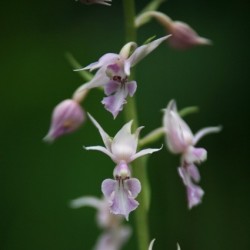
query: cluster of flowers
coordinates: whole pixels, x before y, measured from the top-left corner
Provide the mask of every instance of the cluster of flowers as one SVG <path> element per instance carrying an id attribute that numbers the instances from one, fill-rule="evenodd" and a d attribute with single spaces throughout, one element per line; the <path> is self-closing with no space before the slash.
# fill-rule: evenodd
<path id="1" fill-rule="evenodd" d="M 153 17 L 172 34 L 157 39 L 138 47 L 135 42 L 130 42 L 124 45 L 118 54 L 114 53 L 108 53 L 100 57 L 98 61 L 78 70 L 97 71 L 92 79 L 78 88 L 73 94 L 72 98 L 65 100 L 56 106 L 53 112 L 50 129 L 44 140 L 50 142 L 65 134 L 75 131 L 86 119 L 86 114 L 80 104 L 86 97 L 90 89 L 102 87 L 106 96 L 102 100 L 105 109 L 111 113 L 114 119 L 122 111 L 128 96 L 132 97 L 135 93 L 137 88 L 137 82 L 129 79 L 131 68 L 133 67 L 154 50 L 163 42 L 168 41 L 171 46 L 178 49 L 186 49 L 198 45 L 204 45 L 212 43 L 207 39 L 199 37 L 196 32 L 183 22 L 173 21 L 165 14 L 155 11 L 147 11 L 136 18 L 134 26 L 139 27 L 148 21 Z M 123 218 L 128 220 L 130 212 L 136 209 L 139 204 L 135 199 L 141 190 L 141 181 L 131 175 L 130 163 L 140 157 L 159 151 L 161 147 L 156 149 L 151 148 L 143 149 L 137 152 L 140 131 L 143 127 L 137 128 L 134 133 L 130 132 L 133 120 L 125 124 L 112 139 L 89 113 L 89 118 L 98 130 L 105 146 L 93 146 L 85 147 L 86 150 L 98 150 L 108 155 L 115 164 L 112 179 L 106 179 L 102 182 L 101 189 L 104 197 L 100 199 L 93 197 L 82 197 L 72 201 L 71 206 L 75 208 L 83 206 L 92 206 L 98 210 L 98 225 L 105 230 L 100 237 L 95 248 L 97 250 L 115 250 L 120 249 L 131 233 L 130 227 L 122 225 Z M 207 157 L 207 151 L 203 148 L 195 147 L 199 140 L 206 134 L 220 131 L 220 127 L 210 127 L 202 129 L 194 135 L 189 127 L 181 117 L 178 112 L 175 101 L 171 100 L 164 111 L 162 130 L 166 138 L 166 144 L 170 152 L 181 155 L 181 163 L 178 172 L 186 188 L 188 205 L 190 209 L 201 202 L 204 192 L 197 184 L 200 180 L 200 174 L 195 164 L 205 161 Z M 83 3 L 110 5 L 112 0 L 79 0 Z M 153 240 L 150 245 L 149 250 L 153 248 Z"/>

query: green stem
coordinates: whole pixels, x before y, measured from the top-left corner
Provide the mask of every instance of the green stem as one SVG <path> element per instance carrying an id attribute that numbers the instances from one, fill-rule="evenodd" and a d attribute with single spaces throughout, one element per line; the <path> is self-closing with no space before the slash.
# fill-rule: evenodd
<path id="1" fill-rule="evenodd" d="M 152 131 L 147 135 L 141 139 L 139 141 L 139 146 L 142 147 L 143 147 L 158 140 L 159 139 L 163 136 L 165 135 L 165 131 L 163 127 L 159 127 L 161 128 L 158 128 Z"/>
<path id="2" fill-rule="evenodd" d="M 140 250 L 144 250 L 148 249 L 149 243 L 149 234 L 148 219 L 149 197 L 150 191 L 148 179 L 147 175 L 146 162 L 146 157 L 140 158 L 133 162 L 133 175 L 139 179 L 142 186 L 142 190 L 138 197 L 138 201 L 140 204 L 135 212 L 136 228 L 137 233 L 138 249 Z M 134 25 L 135 15 L 135 5 L 134 0 L 123 0 L 125 21 L 126 42 L 136 41 L 136 30 Z M 125 106 L 124 112 L 126 121 L 133 119 L 133 123 L 134 127 L 138 127 L 138 119 L 135 96 L 134 98 L 129 98 L 128 102 Z M 133 73 L 133 79 L 134 77 L 134 71 Z"/>

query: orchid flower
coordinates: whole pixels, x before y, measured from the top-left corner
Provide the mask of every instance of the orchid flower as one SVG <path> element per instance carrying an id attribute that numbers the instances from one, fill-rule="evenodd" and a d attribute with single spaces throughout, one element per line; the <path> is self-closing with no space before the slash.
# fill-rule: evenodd
<path id="1" fill-rule="evenodd" d="M 139 127 L 132 135 L 131 131 L 132 120 L 123 126 L 121 130 L 117 133 L 113 139 L 106 133 L 95 119 L 90 115 L 89 116 L 91 120 L 98 129 L 104 143 L 105 147 L 97 146 L 85 147 L 85 149 L 90 150 L 97 150 L 102 152 L 108 155 L 117 165 L 114 170 L 114 179 L 107 179 L 103 181 L 102 186 L 102 191 L 105 197 L 109 200 L 110 210 L 113 214 L 120 214 L 124 216 L 128 221 L 128 216 L 130 212 L 137 208 L 139 204 L 135 199 L 141 190 L 140 181 L 135 178 L 131 178 L 130 170 L 128 164 L 139 157 L 140 157 L 157 151 L 161 149 L 146 149 L 136 152 L 138 143 L 138 138 L 140 131 L 143 127 Z"/>
<path id="2" fill-rule="evenodd" d="M 70 206 L 73 208 L 78 208 L 88 206 L 93 207 L 97 209 L 97 223 L 104 231 L 100 236 L 97 241 L 96 246 L 95 244 L 94 250 L 117 250 L 121 249 L 130 236 L 132 231 L 130 227 L 122 225 L 122 216 L 116 216 L 110 213 L 109 209 L 109 205 L 108 200 L 104 198 L 100 199 L 92 196 L 84 196 L 71 201 Z"/>
<path id="3" fill-rule="evenodd" d="M 139 47 L 138 48 L 136 43 L 132 42 L 127 43 L 121 50 L 119 54 L 112 53 L 108 53 L 102 56 L 98 61 L 91 64 L 83 68 L 77 70 L 88 70 L 92 71 L 98 69 L 93 79 L 78 88 L 75 93 L 80 92 L 84 90 L 98 87 L 103 86 L 106 97 L 102 101 L 102 103 L 108 111 L 112 113 L 114 119 L 122 109 L 128 95 L 132 97 L 136 91 L 137 87 L 137 82 L 128 80 L 130 73 L 130 68 L 134 66 L 145 57 L 160 45 L 164 41 L 170 36 L 166 36 Z M 135 50 L 131 53 L 131 50 Z"/>
<path id="4" fill-rule="evenodd" d="M 65 134 L 70 133 L 74 131 L 84 122 L 85 118 L 85 113 L 77 101 L 71 99 L 67 99 L 58 104 L 54 109 L 52 115 L 52 119 L 50 128 L 48 134 L 44 137 L 44 141 L 48 142 L 52 142 L 57 138 Z"/>
<path id="5" fill-rule="evenodd" d="M 199 163 L 205 161 L 207 157 L 207 151 L 203 148 L 199 148 L 195 146 L 201 138 L 210 133 L 216 133 L 220 131 L 222 127 L 208 127 L 200 130 L 194 135 L 189 127 L 186 123 L 180 116 L 178 113 L 175 101 L 171 100 L 165 111 L 163 122 L 166 135 L 166 143 L 170 151 L 175 154 L 181 154 L 182 157 L 181 166 L 178 170 L 183 182 L 187 189 L 187 195 L 189 207 L 190 208 L 200 203 L 204 192 L 201 188 L 193 183 L 193 181 L 197 183 L 200 181 L 200 177 L 199 172 L 197 168 L 193 163 Z"/>

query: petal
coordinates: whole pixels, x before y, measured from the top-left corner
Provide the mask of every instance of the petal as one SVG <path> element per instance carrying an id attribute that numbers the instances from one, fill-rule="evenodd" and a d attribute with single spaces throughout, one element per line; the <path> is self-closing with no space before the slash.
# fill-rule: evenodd
<path id="1" fill-rule="evenodd" d="M 115 136 L 112 143 L 111 148 L 111 150 L 116 159 L 117 162 L 124 161 L 128 163 L 128 161 L 129 163 L 131 158 L 136 152 L 138 141 L 138 136 L 136 136 L 139 132 L 141 128 L 136 129 L 139 131 L 135 134 L 131 134 L 131 129 L 132 121 L 131 121 L 127 123 L 118 131 L 118 132 Z"/>
<path id="2" fill-rule="evenodd" d="M 102 104 L 104 104 L 106 110 L 107 110 L 113 114 L 114 120 L 118 114 L 123 108 L 123 106 L 126 102 L 126 98 L 128 94 L 128 90 L 125 88 L 120 87 L 116 92 L 114 95 L 106 97 L 102 100 Z"/>
<path id="3" fill-rule="evenodd" d="M 203 148 L 196 148 L 192 146 L 189 146 L 184 155 L 184 159 L 188 164 L 195 163 L 199 163 L 205 161 L 207 158 L 207 151 Z"/>
<path id="4" fill-rule="evenodd" d="M 187 192 L 188 206 L 190 210 L 192 207 L 197 205 L 201 203 L 203 195 L 204 195 L 204 191 L 199 186 L 195 185 L 189 185 L 191 186 L 187 186 Z"/>
<path id="5" fill-rule="evenodd" d="M 199 182 L 200 180 L 200 174 L 198 168 L 193 164 L 189 165 L 188 164 L 187 171 L 190 176 L 195 182 Z"/>
<path id="6" fill-rule="evenodd" d="M 124 71 L 127 76 L 131 75 L 130 74 L 130 69 L 132 66 L 131 67 L 131 62 L 129 60 L 125 60 L 124 63 Z"/>
<path id="7" fill-rule="evenodd" d="M 153 245 L 155 241 L 155 239 L 153 239 L 150 243 L 148 250 L 152 250 L 153 249 Z"/>
<path id="8" fill-rule="evenodd" d="M 168 103 L 167 109 L 165 109 L 163 121 L 164 128 L 166 132 L 167 136 L 166 137 L 166 142 L 170 151 L 173 153 L 184 153 L 186 149 L 189 145 L 192 145 L 193 137 L 192 131 L 191 131 L 189 127 L 182 118 L 178 114 L 175 102 L 173 100 Z"/>
<path id="9" fill-rule="evenodd" d="M 109 79 L 106 74 L 105 70 L 107 69 L 103 68 L 100 68 L 96 73 L 94 77 L 88 82 L 82 85 L 75 91 L 74 95 L 78 94 L 77 93 L 87 89 L 90 89 L 106 85 L 110 80 Z"/>
<path id="10" fill-rule="evenodd" d="M 100 209 L 101 205 L 102 207 L 103 201 L 95 197 L 91 196 L 85 196 L 83 197 L 82 197 L 75 199 L 70 202 L 70 207 L 73 208 L 77 208 L 87 206 L 93 207 L 97 209 Z"/>
<path id="11" fill-rule="evenodd" d="M 127 183 L 128 180 L 116 180 L 116 181 L 109 179 L 103 181 L 102 186 L 102 191 L 109 201 L 110 203 L 110 209 L 111 213 L 123 215 L 128 220 L 129 213 L 134 210 L 136 209 L 139 204 L 135 199 L 134 200 L 133 193 L 137 195 L 140 188 L 138 181 L 139 180 L 135 181 L 132 178 L 132 182 Z M 128 190 L 131 186 L 132 190 Z"/>
<path id="12" fill-rule="evenodd" d="M 137 85 L 136 81 L 133 81 L 126 83 L 126 88 L 127 86 L 129 96 L 132 97 L 136 91 L 137 87 Z"/>
<path id="13" fill-rule="evenodd" d="M 181 250 L 180 246 L 177 242 L 177 250 Z"/>
<path id="14" fill-rule="evenodd" d="M 94 246 L 94 250 L 116 250 L 121 249 L 125 242 L 127 242 L 128 238 L 130 237 L 132 232 L 130 227 L 126 226 L 122 226 L 114 229 L 108 230 L 107 230 L 100 236 L 95 247 Z"/>
<path id="15" fill-rule="evenodd" d="M 136 198 L 137 196 L 141 191 L 141 184 L 139 180 L 135 178 L 131 178 L 125 181 L 127 182 L 125 184 L 130 192 L 131 192 L 132 197 Z"/>
<path id="16" fill-rule="evenodd" d="M 161 148 L 155 149 L 150 148 L 148 149 L 144 149 L 138 152 L 131 157 L 131 161 L 132 161 L 142 156 L 149 154 L 151 154 L 158 151 L 162 149 L 162 146 Z"/>
<path id="17" fill-rule="evenodd" d="M 88 113 L 88 115 L 91 120 L 98 130 L 102 138 L 104 144 L 108 151 L 111 151 L 111 144 L 112 140 L 109 135 L 105 132 L 98 122 Z"/>
<path id="18" fill-rule="evenodd" d="M 110 95 L 117 91 L 118 87 L 119 89 L 120 83 L 116 81 L 109 81 L 104 87 L 104 91 L 106 95 Z"/>
<path id="19" fill-rule="evenodd" d="M 112 160 L 114 159 L 114 155 L 106 148 L 101 146 L 91 146 L 87 147 L 83 147 L 87 150 L 93 150 L 100 151 L 104 153 L 109 156 Z"/>
<path id="20" fill-rule="evenodd" d="M 164 41 L 169 37 L 172 35 L 168 35 L 170 36 L 165 36 L 161 38 L 155 40 L 147 44 L 141 46 L 137 48 L 134 52 L 127 60 L 128 60 L 128 65 L 129 63 L 131 68 L 132 67 L 145 57 L 155 49 Z M 125 72 L 126 74 L 126 71 Z"/>
<path id="21" fill-rule="evenodd" d="M 111 179 L 105 179 L 102 183 L 101 189 L 105 197 L 106 197 L 109 201 L 110 197 L 115 190 L 115 187 L 117 183 L 115 180 Z"/>
<path id="22" fill-rule="evenodd" d="M 200 203 L 204 194 L 204 192 L 199 186 L 192 183 L 191 177 L 197 180 L 199 176 L 197 176 L 197 172 L 195 173 L 191 171 L 193 170 L 192 168 L 190 172 L 189 166 L 185 167 L 180 167 L 178 168 L 178 172 L 183 181 L 183 182 L 186 187 L 187 196 L 188 204 L 189 209 L 190 209 L 194 206 L 199 204 Z"/>
<path id="23" fill-rule="evenodd" d="M 204 128 L 198 131 L 194 136 L 193 141 L 193 145 L 197 145 L 195 144 L 203 137 L 208 134 L 213 133 L 217 133 L 221 131 L 222 129 L 222 127 L 220 126 L 216 126 L 218 127 L 210 127 Z"/>
<path id="24" fill-rule="evenodd" d="M 104 66 L 109 66 L 107 65 L 112 64 L 117 60 L 118 60 L 120 56 L 118 54 L 112 53 L 108 53 L 104 55 L 96 62 L 92 63 L 85 67 L 79 70 L 88 70 L 92 71 L 96 69 Z"/>
<path id="25" fill-rule="evenodd" d="M 178 169 L 178 173 L 182 180 L 184 185 L 187 186 L 192 184 L 190 176 L 186 170 L 185 167 L 179 167 Z"/>

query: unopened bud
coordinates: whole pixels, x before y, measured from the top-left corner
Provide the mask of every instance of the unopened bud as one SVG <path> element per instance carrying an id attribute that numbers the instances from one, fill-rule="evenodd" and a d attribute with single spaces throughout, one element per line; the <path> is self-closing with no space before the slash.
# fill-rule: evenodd
<path id="1" fill-rule="evenodd" d="M 52 142 L 57 138 L 65 134 L 70 133 L 76 130 L 83 122 L 85 118 L 85 114 L 83 110 L 80 105 L 76 101 L 69 99 L 67 99 L 58 104 L 54 109 L 52 115 L 51 125 L 48 134 L 44 137 L 44 141 L 48 142 Z"/>

